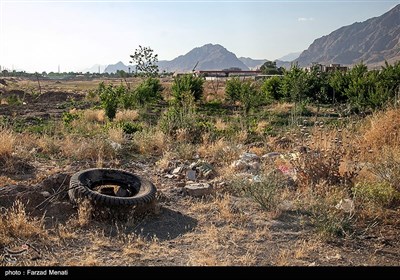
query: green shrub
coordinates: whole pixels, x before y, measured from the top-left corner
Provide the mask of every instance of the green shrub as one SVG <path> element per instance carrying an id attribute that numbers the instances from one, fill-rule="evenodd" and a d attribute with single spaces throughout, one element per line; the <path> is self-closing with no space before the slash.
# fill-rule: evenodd
<path id="1" fill-rule="evenodd" d="M 135 90 L 133 94 L 133 99 L 134 103 L 138 106 L 142 106 L 146 104 L 154 102 L 161 99 L 162 98 L 161 93 L 163 89 L 159 79 L 153 78 L 149 77 L 151 78 L 148 78 L 138 86 Z"/>
<path id="2" fill-rule="evenodd" d="M 179 76 L 174 78 L 174 81 L 172 87 L 172 92 L 174 99 L 175 102 L 177 103 L 181 102 L 184 94 L 188 93 L 192 95 L 194 99 L 194 101 L 198 101 L 202 98 L 203 94 L 203 85 L 204 81 L 202 78 L 198 77 L 194 77 L 193 75 L 187 74 L 188 75 Z"/>
<path id="3" fill-rule="evenodd" d="M 126 93 L 126 88 L 122 85 L 115 87 L 111 84 L 107 86 L 103 82 L 99 84 L 99 86 L 97 90 L 98 94 L 99 94 L 102 107 L 105 111 L 106 116 L 110 119 L 108 120 L 113 120 L 115 117 L 117 111 L 118 105 L 120 98 L 120 96 Z"/>
<path id="4" fill-rule="evenodd" d="M 230 183 L 233 194 L 247 196 L 251 198 L 259 204 L 264 210 L 269 211 L 277 209 L 279 202 L 279 195 L 284 188 L 288 181 L 282 176 L 282 174 L 274 170 L 255 176 L 251 179 L 242 176 L 238 176 L 233 179 Z"/>
<path id="5" fill-rule="evenodd" d="M 240 100 L 240 96 L 241 88 L 242 83 L 238 77 L 234 77 L 234 78 L 227 80 L 226 85 L 225 91 L 227 99 L 231 102 L 233 103 Z"/>
<path id="6" fill-rule="evenodd" d="M 121 124 L 122 129 L 124 133 L 129 134 L 134 134 L 135 132 L 142 131 L 143 128 L 142 127 L 139 123 L 129 122 L 125 122 Z"/>
<path id="7" fill-rule="evenodd" d="M 79 119 L 79 115 L 78 114 L 74 114 L 69 112 L 64 112 L 62 115 L 62 120 L 64 124 L 65 125 L 69 125 L 74 120 Z"/>
<path id="8" fill-rule="evenodd" d="M 251 80 L 240 81 L 239 78 L 234 78 L 227 81 L 226 89 L 226 93 L 227 97 L 231 102 L 240 101 L 245 114 L 248 114 L 251 108 L 255 107 L 260 105 L 266 100 L 264 94 L 259 90 L 258 85 L 254 82 L 249 81 Z"/>
<path id="9" fill-rule="evenodd" d="M 355 197 L 363 201 L 371 202 L 377 205 L 382 206 L 388 206 L 392 204 L 395 200 L 400 200 L 400 193 L 395 190 L 389 183 L 385 182 L 377 182 L 373 183 L 369 182 L 363 182 L 358 184 L 352 189 Z"/>

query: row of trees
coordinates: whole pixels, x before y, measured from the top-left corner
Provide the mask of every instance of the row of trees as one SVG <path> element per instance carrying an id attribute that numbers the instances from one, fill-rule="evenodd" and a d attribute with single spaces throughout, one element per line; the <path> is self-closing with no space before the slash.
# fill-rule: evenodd
<path id="1" fill-rule="evenodd" d="M 354 66 L 352 69 L 346 72 L 341 71 L 321 72 L 318 67 L 313 67 L 309 71 L 302 69 L 296 65 L 292 65 L 291 69 L 283 72 L 283 76 L 277 76 L 271 77 L 264 81 L 259 87 L 259 91 L 263 93 L 266 102 L 270 102 L 276 100 L 281 101 L 287 101 L 296 103 L 303 102 L 311 102 L 319 104 L 345 103 L 349 104 L 352 110 L 356 112 L 379 108 L 390 102 L 399 99 L 400 91 L 400 61 L 392 65 L 386 63 L 381 70 L 375 70 L 369 71 L 366 65 L 362 63 Z M 228 97 L 231 95 L 230 90 L 231 85 L 238 82 L 233 80 L 227 82 L 227 93 Z"/>

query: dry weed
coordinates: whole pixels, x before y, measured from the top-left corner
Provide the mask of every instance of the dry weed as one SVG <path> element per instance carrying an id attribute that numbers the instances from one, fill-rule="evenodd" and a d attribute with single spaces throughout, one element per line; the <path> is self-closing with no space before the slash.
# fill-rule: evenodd
<path id="1" fill-rule="evenodd" d="M 137 110 L 121 110 L 123 111 L 118 111 L 116 114 L 115 121 L 120 122 L 130 122 L 138 120 L 139 116 L 139 114 Z"/>
<path id="2" fill-rule="evenodd" d="M 167 138 L 165 134 L 161 131 L 157 130 L 153 128 L 154 129 L 145 129 L 134 134 L 132 139 L 133 143 L 137 148 L 140 153 L 144 155 L 161 155 L 167 148 Z"/>
<path id="3" fill-rule="evenodd" d="M 226 129 L 230 126 L 220 118 L 217 118 L 215 124 L 215 128 L 219 131 L 223 131 L 228 130 Z"/>
<path id="4" fill-rule="evenodd" d="M 0 160 L 3 159 L 10 158 L 12 155 L 14 151 L 15 145 L 17 141 L 17 137 L 13 131 L 6 129 L 2 129 L 0 132 Z"/>
<path id="5" fill-rule="evenodd" d="M 104 110 L 100 110 L 88 109 L 83 112 L 83 118 L 85 122 L 93 122 L 104 123 L 106 119 Z"/>
<path id="6" fill-rule="evenodd" d="M 108 136 L 110 140 L 116 143 L 121 144 L 121 145 L 125 143 L 126 140 L 124 134 L 123 129 L 119 127 L 113 127 L 115 128 L 110 128 L 108 132 Z"/>
<path id="7" fill-rule="evenodd" d="M 4 246 L 11 242 L 16 238 L 28 239 L 31 238 L 43 238 L 47 237 L 47 233 L 44 227 L 44 216 L 40 219 L 31 217 L 26 213 L 24 204 L 18 200 L 14 202 L 13 206 L 1 214 L 0 225 L 0 245 Z"/>
<path id="8" fill-rule="evenodd" d="M 400 109 L 390 109 L 383 112 L 379 112 L 373 115 L 369 120 L 362 142 L 361 142 L 364 148 L 380 151 L 382 147 L 388 146 L 389 147 L 398 147 L 400 143 Z"/>

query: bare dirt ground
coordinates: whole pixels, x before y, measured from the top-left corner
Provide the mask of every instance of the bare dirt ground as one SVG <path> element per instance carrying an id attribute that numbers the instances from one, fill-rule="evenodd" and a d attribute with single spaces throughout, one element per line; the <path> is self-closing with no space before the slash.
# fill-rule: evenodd
<path id="1" fill-rule="evenodd" d="M 245 197 L 237 197 L 224 191 L 223 187 L 215 187 L 215 194 L 202 198 L 195 198 L 185 195 L 182 191 L 183 180 L 165 178 L 165 173 L 155 165 L 157 159 L 137 156 L 136 160 L 108 162 L 104 163 L 105 167 L 119 168 L 138 174 L 151 180 L 158 189 L 157 201 L 150 212 L 124 221 L 99 221 L 90 218 L 90 207 L 78 209 L 70 203 L 65 190 L 73 173 L 86 168 L 95 167 L 96 163 L 87 161 L 77 161 L 64 166 L 62 162 L 39 158 L 34 162 L 20 162 L 21 167 L 13 168 L 14 172 L 1 171 L 0 192 L 0 206 L 3 212 L 11 208 L 17 198 L 25 204 L 28 218 L 43 219 L 44 228 L 37 228 L 35 234 L 16 236 L 0 249 L 0 263 L 4 266 L 34 265 L 43 266 L 63 265 L 80 266 L 125 266 L 236 265 L 275 266 L 277 265 L 318 266 L 400 265 L 400 234 L 399 210 L 388 211 L 385 221 L 370 221 L 370 226 L 350 236 L 326 239 L 319 236 L 310 222 L 309 214 L 295 209 L 277 211 L 273 213 L 266 212 L 254 201 Z M 15 117 L 27 119 L 32 117 L 58 118 L 66 111 L 65 102 L 76 102 L 82 100 L 83 95 L 66 92 L 47 92 L 37 98 L 14 90 L 13 95 L 20 95 L 26 104 L 12 105 L 0 104 L 0 116 Z M 46 192 L 53 194 L 61 192 L 48 201 Z M 2 94 L 4 99 L 11 92 Z"/>

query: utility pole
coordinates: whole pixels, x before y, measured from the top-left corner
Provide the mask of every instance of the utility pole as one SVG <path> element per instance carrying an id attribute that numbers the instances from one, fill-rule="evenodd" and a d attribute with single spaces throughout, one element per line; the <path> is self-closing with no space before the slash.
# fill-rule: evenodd
<path id="1" fill-rule="evenodd" d="M 58 65 L 58 74 L 60 74 L 60 65 Z"/>

